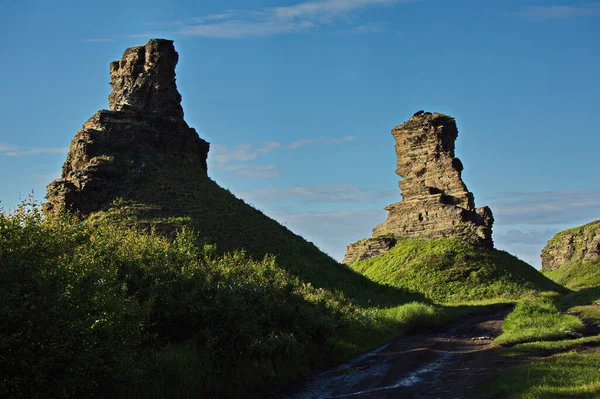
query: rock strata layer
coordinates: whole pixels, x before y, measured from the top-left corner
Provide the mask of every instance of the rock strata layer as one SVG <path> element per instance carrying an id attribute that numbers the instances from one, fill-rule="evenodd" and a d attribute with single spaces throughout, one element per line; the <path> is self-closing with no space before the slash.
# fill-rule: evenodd
<path id="1" fill-rule="evenodd" d="M 388 251 L 396 245 L 397 240 L 392 234 L 387 236 L 383 236 L 371 238 L 367 238 L 351 244 L 347 246 L 347 250 L 342 263 L 347 264 L 357 261 L 368 259 L 379 255 Z"/>
<path id="2" fill-rule="evenodd" d="M 542 263 L 542 270 L 547 271 L 553 271 L 568 263 L 585 263 L 600 260 L 600 221 L 596 221 L 588 224 L 558 233 L 550 240 L 542 251 L 541 255 Z"/>
<path id="3" fill-rule="evenodd" d="M 76 134 L 70 145 L 66 161 L 63 166 L 61 178 L 48 184 L 45 209 L 53 213 L 69 211 L 86 215 L 102 209 L 116 198 L 126 194 L 130 183 L 138 176 L 146 172 L 160 169 L 167 161 L 200 166 L 206 173 L 209 143 L 199 137 L 196 131 L 188 126 L 183 117 L 181 98 L 176 86 L 175 72 L 178 56 L 171 40 L 153 39 L 143 46 L 138 46 L 127 49 L 120 60 L 110 63 L 110 71 L 112 91 L 109 96 L 109 110 L 101 110 L 93 115 Z"/>
<path id="4" fill-rule="evenodd" d="M 455 142 L 458 136 L 458 130 L 454 119 L 447 115 L 419 111 L 406 122 L 394 128 L 392 134 L 396 142 L 397 166 L 396 173 L 404 179 L 399 184 L 404 199 L 385 208 L 389 213 L 387 220 L 373 229 L 373 237 L 388 235 L 399 237 L 420 237 L 424 238 L 453 237 L 475 245 L 487 248 L 493 248 L 492 234 L 493 214 L 489 207 L 476 208 L 473 194 L 469 192 L 461 177 L 463 166 L 461 162 L 455 155 Z M 348 246 L 348 250 L 353 252 L 353 257 L 362 256 L 355 253 L 356 243 Z"/>

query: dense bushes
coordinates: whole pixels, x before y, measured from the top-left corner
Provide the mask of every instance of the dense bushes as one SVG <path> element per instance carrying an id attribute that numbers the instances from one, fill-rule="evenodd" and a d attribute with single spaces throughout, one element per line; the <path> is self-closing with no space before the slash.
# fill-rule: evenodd
<path id="1" fill-rule="evenodd" d="M 0 394 L 16 397 L 62 397 L 98 394 L 128 397 L 168 397 L 204 394 L 211 397 L 236 397 L 262 393 L 305 372 L 311 367 L 322 365 L 379 342 L 400 326 L 405 311 L 389 312 L 359 308 L 339 292 L 312 287 L 278 266 L 270 255 L 258 262 L 241 252 L 217 254 L 213 247 L 199 244 L 198 236 L 185 228 L 173 240 L 153 233 L 143 233 L 97 221 L 94 226 L 67 217 L 61 220 L 45 219 L 36 206 L 23 205 L 12 214 L 0 213 L 0 365 L 5 371 L 0 378 Z M 420 318 L 417 310 L 409 311 L 411 320 Z M 424 307 L 425 317 L 432 315 L 432 307 Z"/>

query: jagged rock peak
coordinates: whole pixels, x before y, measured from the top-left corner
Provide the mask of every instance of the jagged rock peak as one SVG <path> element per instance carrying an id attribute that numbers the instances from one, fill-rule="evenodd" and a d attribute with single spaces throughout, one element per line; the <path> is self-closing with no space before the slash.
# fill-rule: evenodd
<path id="1" fill-rule="evenodd" d="M 113 89 L 109 96 L 109 110 L 100 110 L 85 122 L 72 141 L 62 171 L 61 178 L 48 185 L 46 210 L 55 213 L 71 211 L 86 215 L 102 209 L 117 198 L 127 196 L 133 181 L 139 182 L 167 165 L 179 164 L 206 174 L 209 143 L 199 137 L 196 131 L 188 126 L 183 117 L 181 98 L 175 83 L 175 68 L 179 57 L 171 40 L 153 39 L 143 46 L 132 47 L 125 51 L 121 60 L 110 63 L 111 85 Z"/>
<path id="2" fill-rule="evenodd" d="M 421 237 L 426 238 L 451 237 L 488 248 L 493 248 L 492 233 L 493 216 L 490 208 L 484 207 L 476 209 L 473 193 L 469 192 L 461 177 L 463 167 L 462 163 L 455 155 L 455 142 L 458 136 L 458 130 L 454 118 L 443 114 L 418 111 L 407 121 L 391 130 L 396 143 L 397 165 L 396 173 L 404 179 L 399 183 L 403 200 L 385 208 L 389 213 L 387 220 L 373 229 L 374 240 L 383 235 L 399 237 Z M 363 257 L 356 252 L 361 248 L 376 244 L 363 241 L 360 247 L 355 244 L 348 245 L 348 252 L 352 258 Z"/>
<path id="3" fill-rule="evenodd" d="M 183 110 L 181 106 L 181 96 L 176 88 L 175 69 L 179 58 L 172 41 L 163 39 L 152 39 L 142 46 L 137 46 L 126 49 L 121 59 L 110 63 L 110 71 L 112 91 L 109 96 L 109 109 L 116 111 L 132 108 L 147 114 L 158 113 L 183 119 Z"/>

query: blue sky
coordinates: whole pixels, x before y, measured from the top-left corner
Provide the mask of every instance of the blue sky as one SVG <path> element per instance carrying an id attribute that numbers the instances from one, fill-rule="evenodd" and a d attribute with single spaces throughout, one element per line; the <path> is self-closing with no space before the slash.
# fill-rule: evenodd
<path id="1" fill-rule="evenodd" d="M 173 1 L 124 1 L 107 6 L 97 2 L 24 0 L 0 3 L 0 25 L 4 38 L 0 70 L 4 85 L 0 99 L 0 201 L 10 209 L 33 190 L 37 199 L 43 199 L 46 184 L 58 176 L 70 141 L 79 128 L 96 110 L 106 108 L 109 91 L 108 62 L 119 58 L 126 47 L 142 44 L 154 36 L 173 39 L 180 56 L 177 74 L 187 122 L 211 143 L 208 174 L 220 184 L 340 259 L 348 243 L 371 235 L 371 229 L 387 217 L 383 207 L 400 199 L 391 129 L 421 109 L 455 116 L 460 131 L 456 151 L 465 166 L 463 177 L 478 206 L 490 205 L 496 217 L 494 236 L 496 245 L 539 267 L 539 252 L 554 232 L 600 218 L 599 150 L 600 146 L 600 1 L 461 0 Z"/>

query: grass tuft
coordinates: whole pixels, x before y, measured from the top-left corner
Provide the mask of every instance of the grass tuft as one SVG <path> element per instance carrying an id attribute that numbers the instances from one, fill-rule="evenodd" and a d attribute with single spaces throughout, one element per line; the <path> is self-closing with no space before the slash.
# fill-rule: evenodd
<path id="1" fill-rule="evenodd" d="M 576 316 L 562 313 L 555 304 L 556 297 L 552 295 L 542 296 L 543 297 L 524 299 L 518 302 L 514 310 L 505 319 L 503 325 L 503 334 L 496 338 L 494 343 L 504 345 L 509 345 L 526 342 L 563 339 L 567 337 L 567 332 L 579 332 L 585 329 L 583 322 Z"/>

